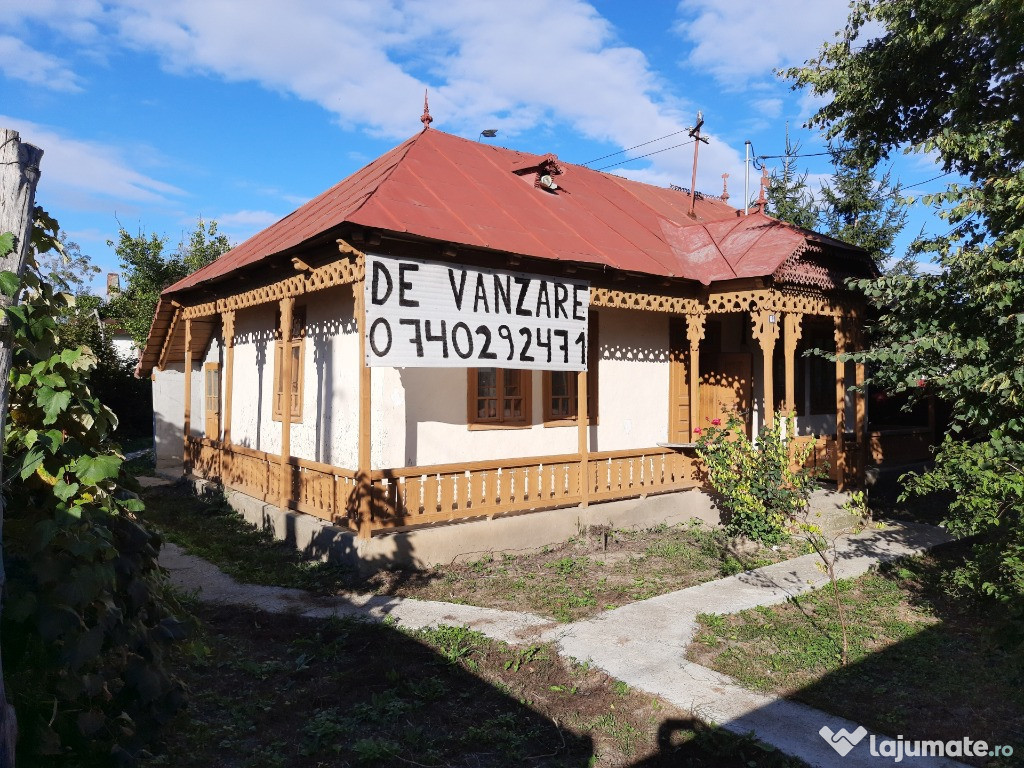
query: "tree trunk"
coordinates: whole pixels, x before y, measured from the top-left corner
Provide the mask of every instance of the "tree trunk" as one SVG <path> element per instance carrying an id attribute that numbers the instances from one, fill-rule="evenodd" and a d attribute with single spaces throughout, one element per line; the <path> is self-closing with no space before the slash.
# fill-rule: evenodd
<path id="1" fill-rule="evenodd" d="M 22 274 L 30 243 L 35 191 L 39 176 L 39 165 L 43 152 L 37 147 L 22 143 L 16 131 L 0 128 L 0 234 L 11 231 L 15 236 L 14 251 L 0 258 L 0 270 Z M 17 731 L 15 711 L 8 701 L 3 680 L 2 663 L 0 659 L 0 768 L 14 768 Z M 12 345 L 8 321 L 4 310 L 9 302 L 6 297 L 0 296 L 0 427 L 5 426 L 8 401 L 8 382 L 12 358 Z M 2 606 L 5 583 L 2 543 L 3 515 L 3 499 L 0 495 L 0 610 Z M 2 461 L 0 461 L 0 484 L 2 484 Z"/>

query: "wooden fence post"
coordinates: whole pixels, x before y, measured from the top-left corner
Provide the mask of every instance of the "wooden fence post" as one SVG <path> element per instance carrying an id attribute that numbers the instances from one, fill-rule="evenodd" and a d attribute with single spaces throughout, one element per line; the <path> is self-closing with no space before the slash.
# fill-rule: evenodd
<path id="1" fill-rule="evenodd" d="M 21 142 L 18 132 L 8 129 L 0 129 L 0 234 L 9 232 L 15 236 L 14 248 L 10 253 L 0 257 L 0 270 L 9 271 L 21 276 L 28 253 L 36 187 L 39 179 L 39 165 L 43 153 L 41 149 Z M 0 768 L 13 768 L 17 735 L 16 712 L 7 700 L 3 679 L 2 662 L 0 662 Z M 10 304 L 6 297 L 0 297 L 0 425 L 5 424 L 8 401 L 8 381 L 12 360 L 12 345 L 5 308 Z M 4 592 L 5 574 L 2 553 L 0 548 L 0 598 Z M 3 500 L 0 495 L 0 532 L 2 532 Z M 2 482 L 2 465 L 0 465 L 0 482 Z"/>

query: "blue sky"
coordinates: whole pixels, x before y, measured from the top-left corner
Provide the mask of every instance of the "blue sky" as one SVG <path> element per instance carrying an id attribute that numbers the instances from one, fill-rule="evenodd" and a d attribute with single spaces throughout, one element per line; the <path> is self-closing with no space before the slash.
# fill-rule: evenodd
<path id="1" fill-rule="evenodd" d="M 550 0 L 489 3 L 472 0 L 247 0 L 5 0 L 0 29 L 0 124 L 45 149 L 38 199 L 104 271 L 119 269 L 106 240 L 115 237 L 119 223 L 130 231 L 157 232 L 175 245 L 200 216 L 215 220 L 238 243 L 419 130 L 424 88 L 429 88 L 433 127 L 474 139 L 484 128 L 498 128 L 497 144 L 581 163 L 684 129 L 702 109 L 709 143 L 701 149 L 697 189 L 719 194 L 725 172 L 735 206 L 742 200 L 744 140 L 750 140 L 757 154 L 782 154 L 786 123 L 806 154 L 824 149 L 820 136 L 801 127 L 815 103 L 773 75 L 773 69 L 801 63 L 844 24 L 847 0 L 684 0 L 680 3 Z M 692 145 L 623 163 L 607 170 L 651 183 L 690 186 Z M 942 173 L 927 157 L 893 157 L 893 176 L 916 185 Z M 923 227 L 941 232 L 946 228 L 918 203 L 901 242 L 905 243 Z M 591 165 L 597 168 L 688 140 L 677 135 Z M 814 182 L 829 171 L 826 158 L 801 158 Z M 940 189 L 945 179 L 914 188 L 920 194 Z"/>

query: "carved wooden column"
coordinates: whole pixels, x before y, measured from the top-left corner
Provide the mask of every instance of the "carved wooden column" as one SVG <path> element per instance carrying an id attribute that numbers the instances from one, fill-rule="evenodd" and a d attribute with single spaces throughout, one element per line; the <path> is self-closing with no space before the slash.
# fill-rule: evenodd
<path id="1" fill-rule="evenodd" d="M 281 418 L 282 422 L 280 468 L 280 492 L 279 505 L 283 511 L 288 509 L 291 496 L 290 427 L 292 414 L 292 395 L 291 391 L 292 371 L 291 337 L 294 305 L 294 297 L 282 298 L 279 303 L 280 313 L 282 359 L 280 363 L 281 381 Z"/>
<path id="2" fill-rule="evenodd" d="M 235 310 L 222 312 L 222 328 L 225 345 L 224 399 L 223 416 L 223 442 L 225 446 L 231 443 L 233 383 L 234 343 L 235 327 Z"/>
<path id="3" fill-rule="evenodd" d="M 836 364 L 836 480 L 838 489 L 843 490 L 846 485 L 845 481 L 847 465 L 847 460 L 845 448 L 846 406 L 845 361 L 838 359 L 846 351 L 847 335 L 844 315 L 838 314 L 834 318 L 834 333 L 837 359 Z"/>
<path id="4" fill-rule="evenodd" d="M 183 466 L 186 473 L 191 473 L 191 459 L 190 442 L 191 420 L 192 382 L 192 319 L 185 319 L 184 381 L 184 409 Z"/>
<path id="5" fill-rule="evenodd" d="M 774 379 L 773 358 L 775 346 L 780 334 L 780 327 L 777 314 L 769 310 L 761 310 L 756 312 L 751 312 L 752 335 L 758 342 L 762 351 L 763 415 L 763 423 L 765 427 L 772 428 L 774 421 Z"/>
<path id="6" fill-rule="evenodd" d="M 368 539 L 372 536 L 374 508 L 372 494 L 371 471 L 371 387 L 372 383 L 371 370 L 367 364 L 366 347 L 365 275 L 363 279 L 353 284 L 354 310 L 358 325 L 360 378 L 359 389 L 359 413 L 357 495 L 358 502 L 357 511 L 358 534 L 360 538 Z"/>
<path id="7" fill-rule="evenodd" d="M 864 387 L 866 376 L 866 365 L 862 362 L 855 362 L 855 380 L 856 390 L 854 395 L 855 409 L 855 428 L 857 444 L 856 472 L 858 485 L 863 483 L 866 464 L 869 448 L 867 402 L 866 393 Z M 862 351 L 864 347 L 863 314 L 858 310 L 851 313 L 852 331 L 852 338 L 855 351 Z"/>
<path id="8" fill-rule="evenodd" d="M 686 316 L 687 324 L 687 338 L 689 342 L 689 381 L 690 441 L 694 442 L 697 434 L 694 430 L 699 427 L 700 412 L 699 401 L 699 354 L 700 342 L 705 335 L 706 314 L 694 314 Z"/>
<path id="9" fill-rule="evenodd" d="M 785 356 L 785 409 L 790 415 L 791 426 L 790 431 L 791 435 L 796 433 L 797 411 L 797 346 L 804 331 L 804 315 L 793 312 L 787 312 L 782 319 L 783 330 L 782 337 L 782 350 Z"/>

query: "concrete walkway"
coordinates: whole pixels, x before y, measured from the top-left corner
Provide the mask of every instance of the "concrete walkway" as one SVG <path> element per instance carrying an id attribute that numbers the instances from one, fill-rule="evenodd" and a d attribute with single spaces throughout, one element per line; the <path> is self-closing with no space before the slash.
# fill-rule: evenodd
<path id="1" fill-rule="evenodd" d="M 759 739 L 816 766 L 862 767 L 894 764 L 893 758 L 870 756 L 867 736 L 843 758 L 818 734 L 822 727 L 854 733 L 859 725 L 804 705 L 747 690 L 727 676 L 685 660 L 685 651 L 694 636 L 699 612 L 732 613 L 761 605 L 772 605 L 824 585 L 829 579 L 820 569 L 817 555 L 808 555 L 610 610 L 592 619 L 565 625 L 532 614 L 405 598 L 359 595 L 319 597 L 300 590 L 240 584 L 211 564 L 168 543 L 160 557 L 176 587 L 199 591 L 200 600 L 213 603 L 252 606 L 275 613 L 291 613 L 307 617 L 348 616 L 379 621 L 387 617 L 411 629 L 445 624 L 466 626 L 511 644 L 553 641 L 563 655 L 587 661 L 632 687 L 655 694 L 709 722 L 741 734 L 753 731 Z M 856 577 L 878 563 L 922 552 L 949 539 L 940 528 L 907 523 L 840 538 L 836 574 L 840 578 Z M 948 759 L 905 757 L 899 765 L 956 767 L 963 765 Z M 950 734 L 956 739 L 977 734 Z"/>

